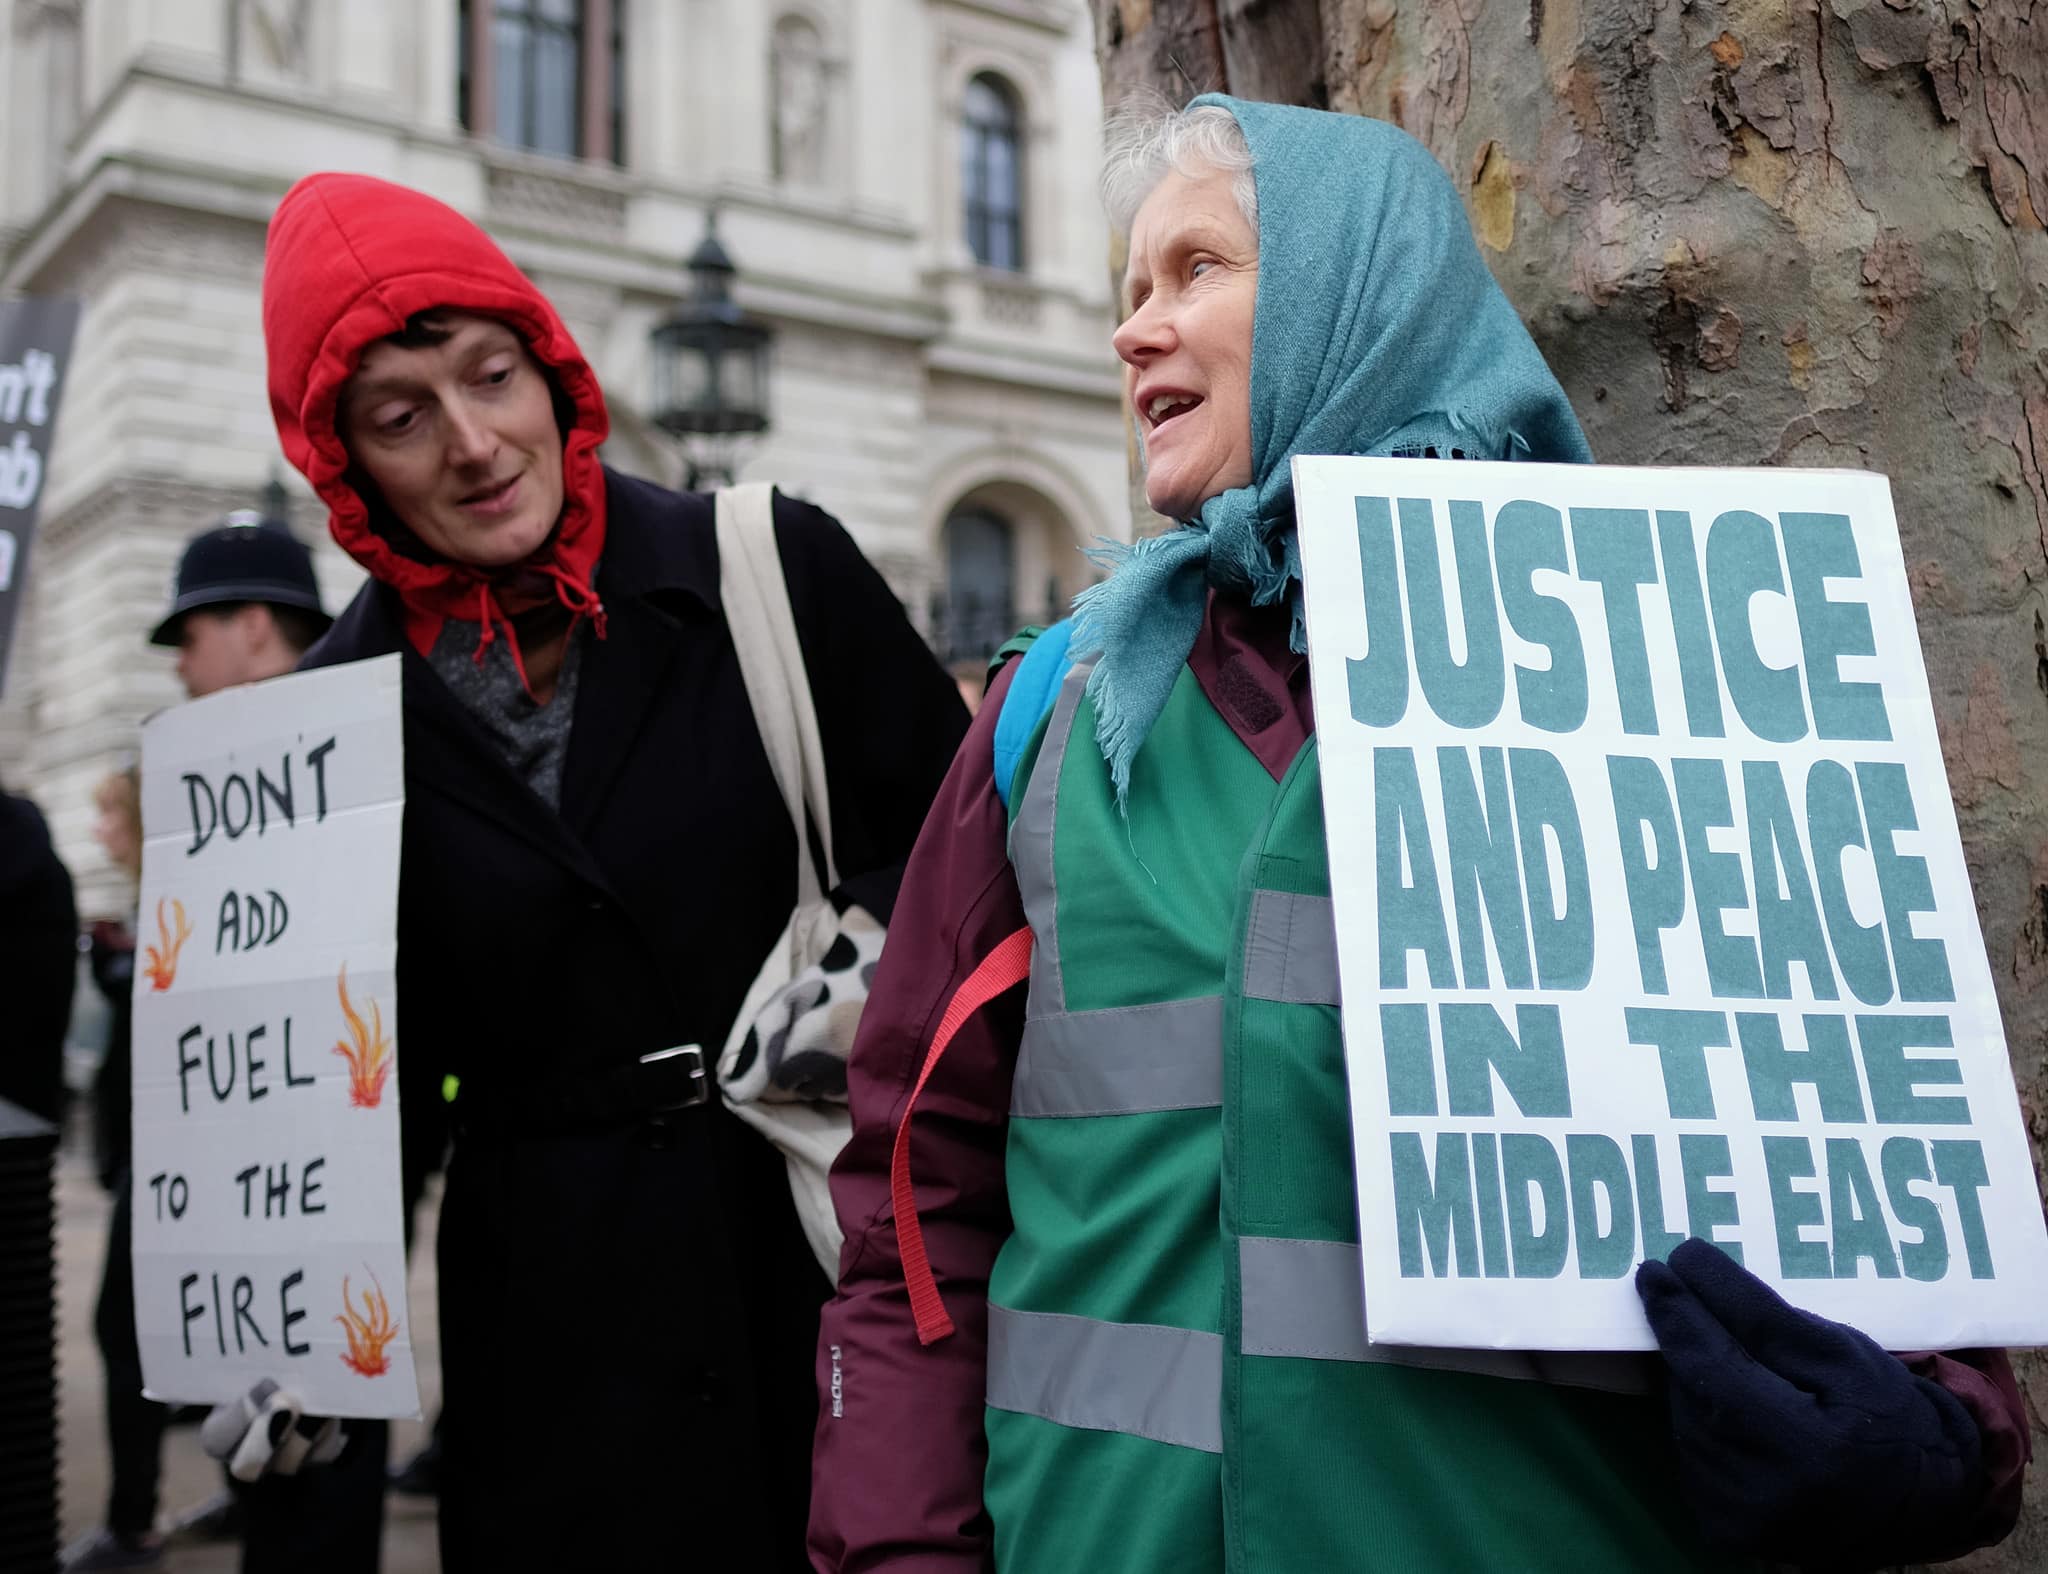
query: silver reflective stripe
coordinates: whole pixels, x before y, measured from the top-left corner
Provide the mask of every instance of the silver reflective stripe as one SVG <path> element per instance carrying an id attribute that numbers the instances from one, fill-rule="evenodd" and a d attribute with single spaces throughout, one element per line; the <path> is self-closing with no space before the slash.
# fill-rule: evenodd
<path id="1" fill-rule="evenodd" d="M 1652 1391 L 1654 1357 L 1602 1352 L 1528 1352 L 1376 1345 L 1367 1343 L 1359 1246 L 1350 1243 L 1241 1236 L 1238 1244 L 1242 1295 L 1241 1337 L 1243 1354 L 1404 1365 L 1636 1394 Z"/>
<path id="2" fill-rule="evenodd" d="M 1076 715 L 1093 662 L 1074 664 L 1064 679 L 1010 835 L 1010 852 L 1026 916 L 1035 937 L 1029 998 L 1032 1010 L 1050 1014 L 1064 1010 L 1063 980 L 1058 944 L 1053 844 L 1061 769 Z"/>
<path id="3" fill-rule="evenodd" d="M 1026 1021 L 1012 1089 L 1012 1117 L 1080 1117 L 1219 1107 L 1222 1101 L 1222 1002 L 1219 996 L 1037 1017 Z"/>
<path id="4" fill-rule="evenodd" d="M 1250 998 L 1294 1004 L 1338 1005 L 1340 1001 L 1332 899 L 1267 890 L 1254 891 L 1248 916 L 1243 973 L 1243 993 Z"/>
<path id="5" fill-rule="evenodd" d="M 1221 1453 L 1222 1340 L 1220 1335 L 1158 1325 L 1113 1323 L 1082 1317 L 1017 1311 L 989 1304 L 987 1403 L 993 1408 L 1036 1416 L 1063 1426 L 1121 1433 L 1211 1453 Z"/>

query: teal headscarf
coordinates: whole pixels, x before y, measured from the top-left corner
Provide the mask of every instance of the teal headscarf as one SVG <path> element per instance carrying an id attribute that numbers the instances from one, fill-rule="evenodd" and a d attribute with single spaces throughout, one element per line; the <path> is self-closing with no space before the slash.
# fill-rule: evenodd
<path id="1" fill-rule="evenodd" d="M 1122 801 L 1133 760 L 1160 713 L 1200 630 L 1208 586 L 1294 607 L 1294 647 L 1305 650 L 1290 462 L 1296 454 L 1424 455 L 1588 463 L 1591 452 L 1562 390 L 1478 253 L 1463 206 L 1446 176 L 1419 142 L 1383 121 L 1209 94 L 1189 106 L 1220 105 L 1236 118 L 1251 152 L 1259 218 L 1259 267 L 1250 376 L 1253 483 L 1207 499 L 1196 519 L 1133 546 L 1107 547 L 1111 576 L 1076 599 L 1074 650 L 1100 653 L 1087 690 L 1097 710 L 1097 738 Z"/>

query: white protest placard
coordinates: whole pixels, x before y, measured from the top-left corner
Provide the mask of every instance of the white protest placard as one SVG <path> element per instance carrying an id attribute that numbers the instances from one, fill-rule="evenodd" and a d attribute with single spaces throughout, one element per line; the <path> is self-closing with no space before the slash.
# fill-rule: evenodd
<path id="1" fill-rule="evenodd" d="M 395 969 L 403 774 L 399 660 L 395 655 L 229 690 L 160 714 L 143 729 L 142 802 L 145 833 L 140 944 L 134 999 L 134 1262 L 137 1324 L 147 1392 L 166 1401 L 220 1402 L 265 1376 L 298 1393 L 309 1413 L 353 1418 L 418 1414 L 404 1255 Z"/>
<path id="2" fill-rule="evenodd" d="M 1631 1285 L 1634 1266 L 1691 1234 L 1715 1240 L 1799 1306 L 1858 1327 L 1892 1349 L 2048 1343 L 2048 1241 L 1931 708 L 1887 481 L 1863 472 L 1619 468 L 1314 457 L 1294 463 L 1352 1109 L 1369 1335 L 1374 1342 L 1488 1348 L 1645 1350 L 1655 1345 Z"/>

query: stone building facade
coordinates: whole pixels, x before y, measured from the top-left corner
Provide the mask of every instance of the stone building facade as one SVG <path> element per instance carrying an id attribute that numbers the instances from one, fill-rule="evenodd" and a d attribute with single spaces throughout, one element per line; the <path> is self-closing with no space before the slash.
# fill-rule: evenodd
<path id="1" fill-rule="evenodd" d="M 605 381 L 615 430 L 605 456 L 620 469 L 677 480 L 681 456 L 648 421 L 649 332 L 687 288 L 683 266 L 715 204 L 742 305 L 775 328 L 768 433 L 739 454 L 742 477 L 772 479 L 838 514 L 933 634 L 963 655 L 1010 616 L 1035 616 L 1090 577 L 1080 545 L 1130 528 L 1102 222 L 1092 196 L 1101 98 L 1081 0 L 0 0 L 0 293 L 75 294 L 85 306 L 48 477 L 26 611 L 0 716 L 0 778 L 44 804 L 89 912 L 114 911 L 126 897 L 89 837 L 93 782 L 132 756 L 140 718 L 179 697 L 166 654 L 143 644 L 183 538 L 285 478 L 292 525 L 312 542 L 332 605 L 354 592 L 357 572 L 324 538 L 324 515 L 279 454 L 266 400 L 258 298 L 264 225 L 289 183 L 314 169 L 360 170 L 428 190 L 482 222 L 555 301 Z"/>

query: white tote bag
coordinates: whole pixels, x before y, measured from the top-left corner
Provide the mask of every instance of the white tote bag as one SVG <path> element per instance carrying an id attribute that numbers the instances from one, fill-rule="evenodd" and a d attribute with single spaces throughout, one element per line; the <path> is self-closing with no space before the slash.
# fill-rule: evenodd
<path id="1" fill-rule="evenodd" d="M 817 1260 L 836 1284 L 842 1236 L 829 1194 L 826 1174 L 850 1134 L 843 1070 L 883 934 L 882 925 L 858 907 L 839 908 L 831 897 L 839 882 L 833 851 L 831 811 L 815 709 L 774 532 L 771 486 L 759 483 L 726 488 L 715 497 L 722 602 L 759 734 L 797 837 L 797 898 L 788 925 L 769 953 L 745 999 L 718 1063 L 718 1083 L 727 1107 L 775 1145 L 785 1156 L 795 1207 Z M 822 871 L 813 860 L 807 824 L 815 827 L 825 861 Z"/>

